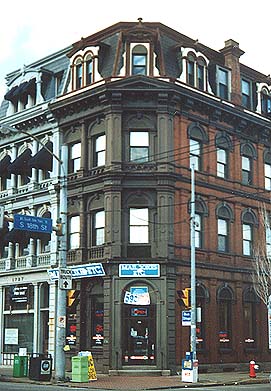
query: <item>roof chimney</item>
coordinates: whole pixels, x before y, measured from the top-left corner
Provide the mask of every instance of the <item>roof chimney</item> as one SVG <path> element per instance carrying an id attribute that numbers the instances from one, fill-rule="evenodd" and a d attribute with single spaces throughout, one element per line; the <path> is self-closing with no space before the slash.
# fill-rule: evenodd
<path id="1" fill-rule="evenodd" d="M 239 59 L 245 52 L 239 48 L 239 43 L 233 40 L 234 39 L 230 39 L 225 42 L 225 47 L 219 51 L 224 55 L 224 57 L 226 66 L 231 69 L 231 101 L 236 104 L 241 105 L 242 102 L 241 87 L 240 64 Z"/>

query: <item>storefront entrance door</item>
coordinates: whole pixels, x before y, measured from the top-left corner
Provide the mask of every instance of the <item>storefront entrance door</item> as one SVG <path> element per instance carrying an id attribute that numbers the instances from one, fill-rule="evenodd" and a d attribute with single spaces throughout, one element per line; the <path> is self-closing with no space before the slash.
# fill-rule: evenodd
<path id="1" fill-rule="evenodd" d="M 123 365 L 155 365 L 155 341 L 156 337 L 155 320 L 154 312 L 156 308 L 152 305 L 142 307 L 138 306 L 124 305 L 123 338 Z"/>

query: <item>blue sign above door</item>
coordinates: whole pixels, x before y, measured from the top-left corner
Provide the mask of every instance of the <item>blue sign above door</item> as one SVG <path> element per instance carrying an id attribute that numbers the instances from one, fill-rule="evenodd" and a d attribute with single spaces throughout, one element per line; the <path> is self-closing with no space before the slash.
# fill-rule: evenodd
<path id="1" fill-rule="evenodd" d="M 160 265 L 158 264 L 139 264 L 135 263 L 137 264 L 120 264 L 119 267 L 119 277 L 160 277 Z"/>

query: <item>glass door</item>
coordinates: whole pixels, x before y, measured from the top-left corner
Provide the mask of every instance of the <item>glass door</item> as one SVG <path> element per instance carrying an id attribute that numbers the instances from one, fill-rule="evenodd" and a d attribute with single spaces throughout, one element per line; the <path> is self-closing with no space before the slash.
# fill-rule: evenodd
<path id="1" fill-rule="evenodd" d="M 155 308 L 153 305 L 143 306 L 133 306 L 124 304 L 123 319 L 123 365 L 155 365 L 155 341 L 156 337 L 155 318 Z"/>

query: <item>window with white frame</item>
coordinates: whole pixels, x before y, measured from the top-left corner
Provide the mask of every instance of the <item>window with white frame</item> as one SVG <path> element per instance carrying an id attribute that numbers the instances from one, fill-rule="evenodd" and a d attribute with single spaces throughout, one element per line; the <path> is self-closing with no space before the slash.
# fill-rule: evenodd
<path id="1" fill-rule="evenodd" d="M 226 150 L 221 148 L 217 148 L 217 176 L 223 178 L 227 178 L 228 176 L 228 155 Z"/>
<path id="2" fill-rule="evenodd" d="M 252 183 L 252 160 L 250 157 L 246 156 L 242 156 L 242 183 L 247 185 Z"/>
<path id="3" fill-rule="evenodd" d="M 251 108 L 251 83 L 248 81 L 244 79 L 242 79 L 241 82 L 242 103 L 243 106 L 249 109 Z"/>
<path id="4" fill-rule="evenodd" d="M 85 75 L 86 85 L 93 83 L 93 60 L 91 56 L 88 56 L 85 63 Z"/>
<path id="5" fill-rule="evenodd" d="M 271 190 L 271 151 L 270 149 L 266 149 L 264 152 L 264 169 L 265 185 L 265 189 L 267 190 Z"/>
<path id="6" fill-rule="evenodd" d="M 265 231 L 266 239 L 266 253 L 267 257 L 271 258 L 271 229 L 270 222 L 266 227 Z"/>
<path id="7" fill-rule="evenodd" d="M 129 213 L 129 242 L 132 243 L 149 243 L 149 212 L 148 208 L 130 208 Z"/>
<path id="8" fill-rule="evenodd" d="M 75 172 L 79 170 L 81 166 L 81 142 L 71 145 L 70 150 L 70 170 L 68 171 L 72 172 Z"/>
<path id="9" fill-rule="evenodd" d="M 195 214 L 195 247 L 198 248 L 202 248 L 202 216 L 199 214 Z"/>
<path id="10" fill-rule="evenodd" d="M 143 162 L 147 162 L 149 159 L 149 132 L 143 131 L 131 131 L 130 134 L 130 161 L 141 163 Z"/>
<path id="11" fill-rule="evenodd" d="M 261 92 L 261 109 L 263 114 L 270 114 L 271 112 L 271 97 L 269 91 L 265 88 L 263 88 Z"/>
<path id="12" fill-rule="evenodd" d="M 196 60 L 194 56 L 195 55 L 189 54 L 187 60 L 187 83 L 192 86 L 195 86 L 195 62 Z"/>
<path id="13" fill-rule="evenodd" d="M 81 60 L 78 60 L 75 66 L 75 86 L 77 90 L 83 86 L 83 65 Z"/>
<path id="14" fill-rule="evenodd" d="M 219 67 L 217 69 L 217 83 L 218 89 L 217 93 L 220 98 L 228 100 L 229 98 L 229 75 L 228 71 Z"/>
<path id="15" fill-rule="evenodd" d="M 147 55 L 148 53 L 146 47 L 142 45 L 137 45 L 133 48 L 132 53 L 132 75 L 147 75 Z"/>
<path id="16" fill-rule="evenodd" d="M 228 221 L 224 219 L 218 218 L 217 221 L 217 230 L 218 236 L 217 241 L 218 239 L 217 248 L 218 246 L 218 251 L 227 252 L 228 250 L 228 246 L 229 242 L 228 237 L 229 230 L 228 225 Z"/>
<path id="17" fill-rule="evenodd" d="M 94 149 L 95 147 L 94 156 L 94 166 L 104 166 L 105 164 L 106 143 L 106 138 L 105 134 L 101 135 L 100 135 L 95 138 L 95 144 Z"/>
<path id="18" fill-rule="evenodd" d="M 243 223 L 242 227 L 243 237 L 243 255 L 250 256 L 252 255 L 252 242 L 253 240 L 252 235 L 253 231 L 252 229 L 252 225 L 244 223 Z"/>
<path id="19" fill-rule="evenodd" d="M 80 247 L 80 216 L 78 215 L 74 215 L 76 216 L 71 216 L 69 220 L 69 230 L 68 239 L 69 249 L 75 249 Z"/>
<path id="20" fill-rule="evenodd" d="M 271 164 L 267 163 L 264 164 L 265 181 L 265 189 L 267 190 L 271 190 Z"/>
<path id="21" fill-rule="evenodd" d="M 194 169 L 196 170 L 200 170 L 201 168 L 201 143 L 197 140 L 191 139 L 189 140 L 190 144 L 190 169 L 194 164 Z"/>
<path id="22" fill-rule="evenodd" d="M 93 245 L 95 246 L 99 246 L 104 244 L 105 242 L 105 212 L 104 210 L 100 210 L 100 211 L 95 212 L 93 216 Z"/>

